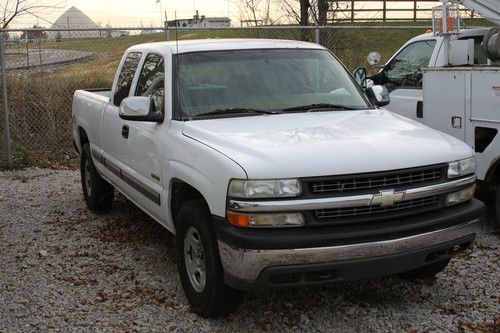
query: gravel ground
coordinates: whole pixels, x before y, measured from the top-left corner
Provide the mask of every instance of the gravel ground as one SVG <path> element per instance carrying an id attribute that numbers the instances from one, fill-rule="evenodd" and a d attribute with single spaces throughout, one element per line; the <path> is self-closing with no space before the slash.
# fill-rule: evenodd
<path id="1" fill-rule="evenodd" d="M 373 280 L 338 283 L 325 286 L 248 293 L 240 309 L 226 318 L 211 320 L 201 318 L 191 312 L 182 291 L 175 264 L 174 239 L 169 233 L 122 197 L 118 198 L 112 211 L 103 215 L 95 215 L 86 210 L 81 194 L 78 171 L 64 171 L 30 169 L 0 174 L 0 332 L 35 331 L 161 331 L 169 332 L 228 331 L 263 331 L 395 332 L 500 332 L 500 243 L 498 237 L 484 231 L 473 253 L 466 253 L 454 260 L 444 273 L 433 280 L 410 282 L 391 277 Z"/>

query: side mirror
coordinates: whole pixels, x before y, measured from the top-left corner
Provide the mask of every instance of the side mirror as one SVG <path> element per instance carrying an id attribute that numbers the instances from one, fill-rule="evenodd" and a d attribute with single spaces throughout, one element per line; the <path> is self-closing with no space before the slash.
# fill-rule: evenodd
<path id="1" fill-rule="evenodd" d="M 152 122 L 163 122 L 163 112 L 155 112 L 155 107 L 154 103 L 151 98 L 142 96 L 133 96 L 125 98 L 121 103 L 119 110 L 119 117 L 125 120 L 135 121 Z"/>
<path id="2" fill-rule="evenodd" d="M 365 90 L 371 102 L 377 106 L 385 106 L 389 104 L 390 102 L 390 98 L 389 93 L 386 87 L 379 85 L 376 85 L 369 87 Z"/>
<path id="3" fill-rule="evenodd" d="M 367 80 L 366 69 L 364 68 L 356 68 L 353 73 L 353 74 L 355 80 L 363 89 L 367 87 Z"/>
<path id="4" fill-rule="evenodd" d="M 379 64 L 380 63 L 381 55 L 377 52 L 373 51 L 369 53 L 367 57 L 367 61 L 371 66 L 375 66 Z"/>

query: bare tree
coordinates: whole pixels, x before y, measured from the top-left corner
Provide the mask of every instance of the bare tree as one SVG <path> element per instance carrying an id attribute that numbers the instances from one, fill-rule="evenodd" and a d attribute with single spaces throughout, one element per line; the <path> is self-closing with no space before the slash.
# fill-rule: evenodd
<path id="1" fill-rule="evenodd" d="M 279 6 L 284 15 L 288 19 L 288 23 L 295 23 L 304 26 L 308 25 L 309 19 L 309 14 L 310 0 L 276 0 L 276 2 Z"/>
<path id="2" fill-rule="evenodd" d="M 343 2 L 345 1 L 319 0 L 276 0 L 276 3 L 280 3 L 280 8 L 289 21 L 305 26 L 312 22 L 319 25 L 326 25 L 329 21 L 334 20 L 337 16 L 337 12 L 342 9 L 346 9 L 348 5 Z"/>
<path id="3" fill-rule="evenodd" d="M 34 24 L 33 28 L 22 33 L 20 37 L 21 40 L 32 40 L 45 39 L 49 36 L 47 36 L 47 32 L 39 30 L 43 28 Z"/>
<path id="4" fill-rule="evenodd" d="M 0 20 L 1 29 L 6 29 L 9 24 L 16 18 L 29 14 L 37 16 L 41 12 L 48 9 L 61 8 L 63 4 L 63 1 L 53 2 L 46 2 L 38 0 L 2 0 L 2 3 L 0 3 L 0 8 L 2 16 Z"/>
<path id="5" fill-rule="evenodd" d="M 241 20 L 254 25 L 262 24 L 263 25 L 271 25 L 275 23 L 275 21 L 279 19 L 276 15 L 272 16 L 271 13 L 276 11 L 272 7 L 272 0 L 239 0 L 238 5 Z"/>
<path id="6" fill-rule="evenodd" d="M 318 25 L 325 25 L 327 24 L 328 12 L 330 8 L 330 2 L 332 2 L 333 1 L 321 0 L 317 0 L 317 14 L 318 12 L 317 19 Z"/>

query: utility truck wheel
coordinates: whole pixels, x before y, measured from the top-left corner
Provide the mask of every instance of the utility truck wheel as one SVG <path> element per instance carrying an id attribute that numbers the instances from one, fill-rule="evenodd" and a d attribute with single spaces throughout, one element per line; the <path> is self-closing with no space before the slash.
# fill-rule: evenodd
<path id="1" fill-rule="evenodd" d="M 226 315 L 238 308 L 242 295 L 240 291 L 231 288 L 224 283 L 222 266 L 219 255 L 216 236 L 213 228 L 211 215 L 203 200 L 193 200 L 182 205 L 177 218 L 176 239 L 176 252 L 177 264 L 182 285 L 186 296 L 189 301 L 194 312 L 203 317 L 214 317 Z"/>
<path id="2" fill-rule="evenodd" d="M 450 259 L 446 259 L 427 265 L 423 266 L 407 272 L 400 273 L 399 276 L 404 279 L 418 279 L 429 278 L 433 277 L 444 270 L 450 262 Z"/>
<path id="3" fill-rule="evenodd" d="M 93 163 L 90 150 L 89 144 L 87 143 L 83 145 L 82 150 L 80 167 L 81 175 L 81 180 L 84 199 L 89 210 L 96 212 L 107 210 L 111 207 L 114 195 L 114 187 L 111 185 L 99 175 Z"/>

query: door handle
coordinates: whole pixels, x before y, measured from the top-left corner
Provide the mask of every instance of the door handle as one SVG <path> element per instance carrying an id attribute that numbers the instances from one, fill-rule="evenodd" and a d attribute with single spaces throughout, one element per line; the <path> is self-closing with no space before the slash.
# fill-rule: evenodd
<path id="1" fill-rule="evenodd" d="M 423 118 L 423 101 L 417 101 L 416 108 L 416 117 L 419 118 Z"/>
<path id="2" fill-rule="evenodd" d="M 451 126 L 452 128 L 456 128 L 458 129 L 462 128 L 462 117 L 457 116 L 453 116 L 451 119 Z"/>
<path id="3" fill-rule="evenodd" d="M 123 138 L 128 139 L 129 135 L 129 127 L 128 125 L 124 125 L 123 124 L 121 133 Z"/>

